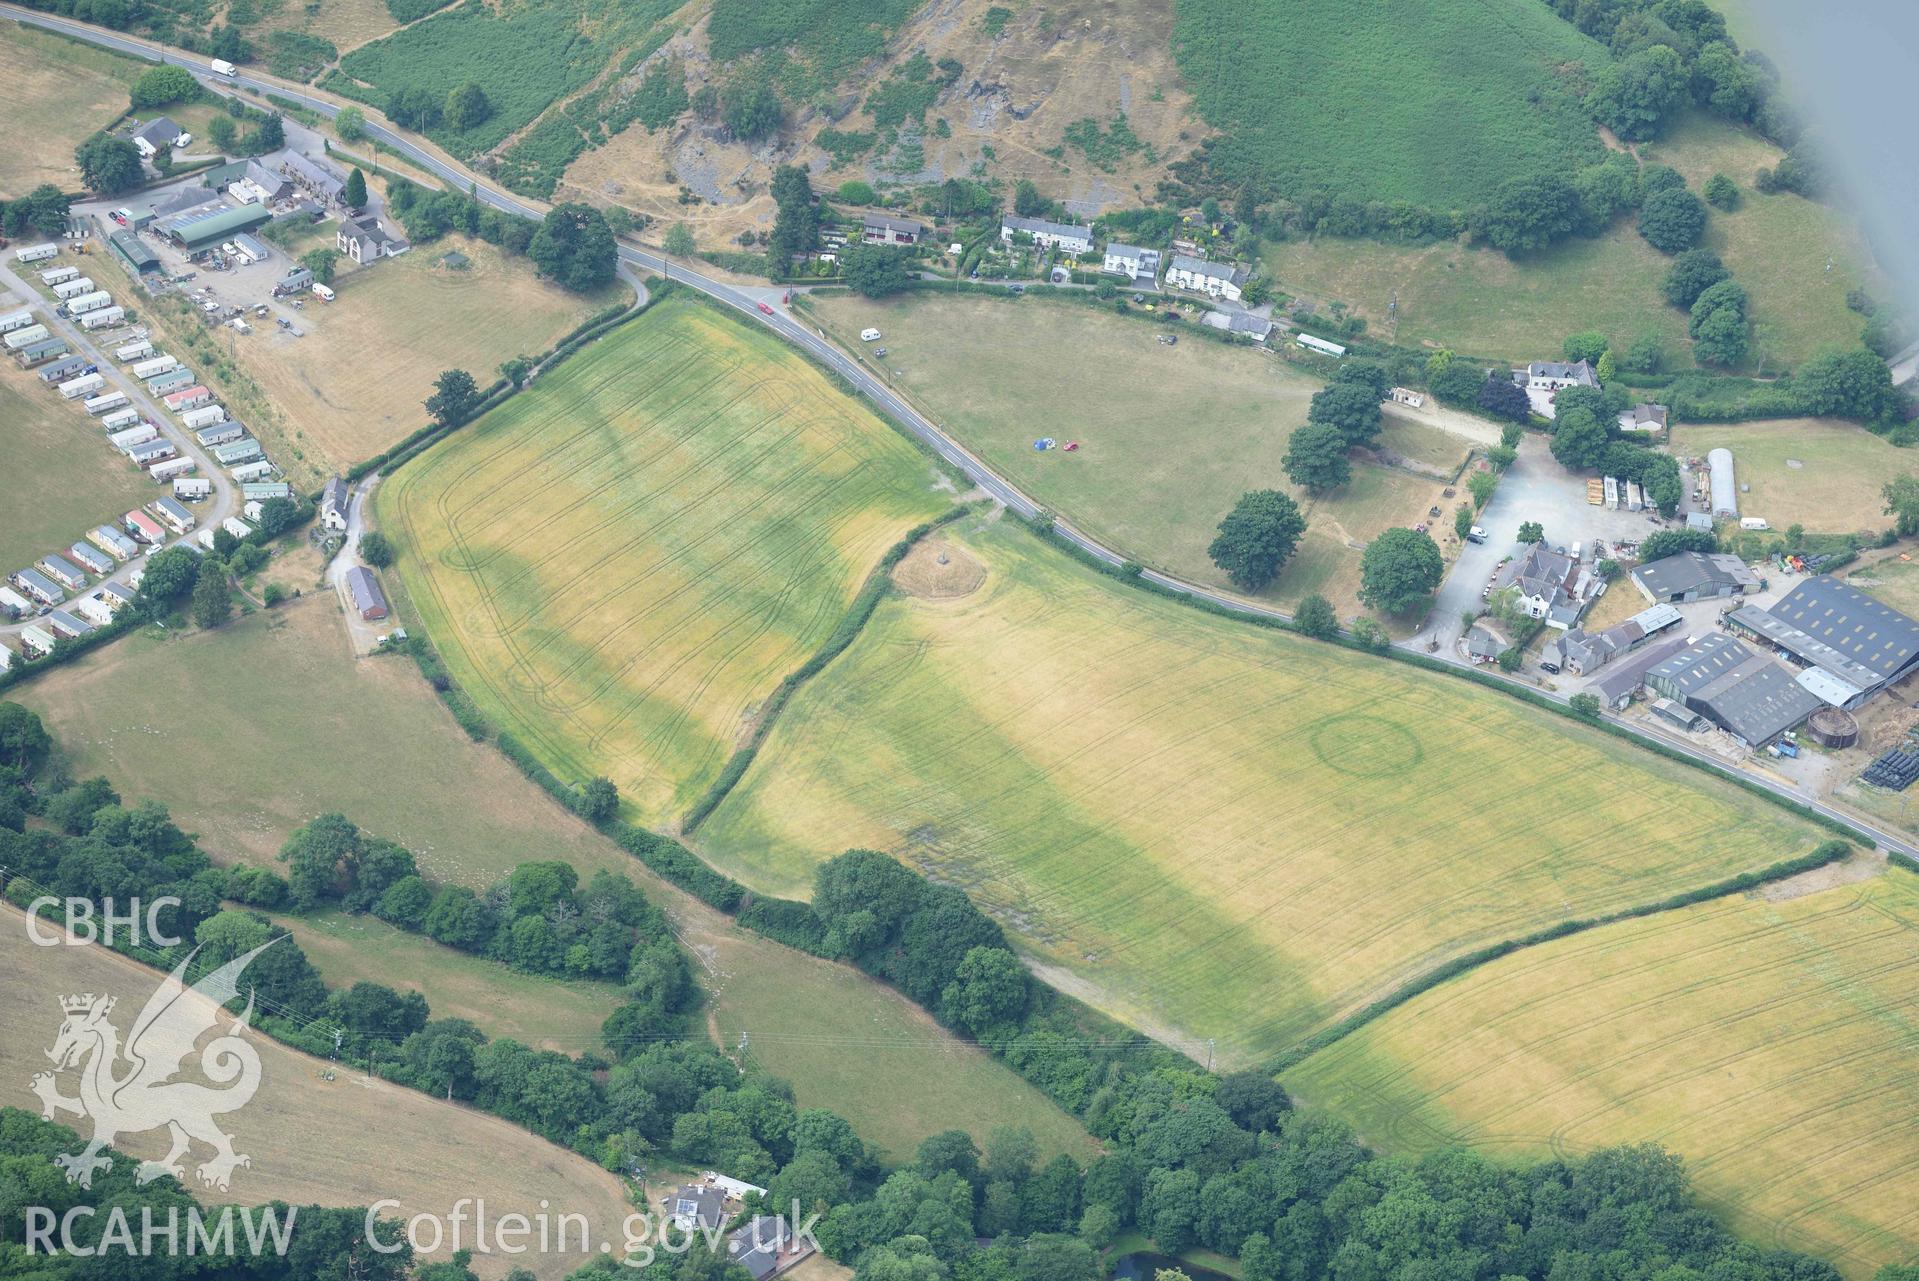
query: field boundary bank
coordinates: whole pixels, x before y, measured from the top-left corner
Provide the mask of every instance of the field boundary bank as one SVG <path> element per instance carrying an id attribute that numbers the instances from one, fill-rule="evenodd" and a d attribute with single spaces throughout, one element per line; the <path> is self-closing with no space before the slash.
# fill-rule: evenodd
<path id="1" fill-rule="evenodd" d="M 681 836 L 691 835 L 731 793 L 754 760 L 786 705 L 805 684 L 821 673 L 856 640 L 890 589 L 890 573 L 925 537 L 978 509 L 978 504 L 958 504 L 935 519 L 913 527 L 881 556 L 832 632 L 813 655 L 783 679 L 764 702 L 749 740 L 736 750 L 714 782 L 686 813 L 680 824 Z"/>
<path id="2" fill-rule="evenodd" d="M 1315 1034 L 1266 1064 L 1266 1072 L 1278 1075 L 1419 996 L 1452 979 L 1467 975 L 1484 965 L 1517 952 L 1616 923 L 1652 916 L 1738 894 L 1832 864 L 1850 856 L 1854 851 L 1848 842 L 1836 839 L 1822 843 L 1809 853 L 1650 903 L 1632 906 L 1599 916 L 1569 920 L 1507 940 L 1503 940 L 1447 961 Z M 1919 863 L 1894 855 L 1904 864 L 1919 872 Z"/>

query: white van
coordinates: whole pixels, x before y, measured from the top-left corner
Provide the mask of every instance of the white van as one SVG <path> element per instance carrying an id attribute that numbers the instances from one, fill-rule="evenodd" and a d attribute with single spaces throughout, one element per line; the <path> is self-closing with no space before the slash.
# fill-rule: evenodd
<path id="1" fill-rule="evenodd" d="M 881 338 L 881 333 L 878 329 L 869 327 L 861 331 L 860 336 L 861 340 L 865 342 L 874 342 Z"/>
<path id="2" fill-rule="evenodd" d="M 1487 531 L 1482 527 L 1474 525 L 1469 528 L 1467 537 L 1469 542 L 1483 545 L 1487 538 Z"/>
<path id="3" fill-rule="evenodd" d="M 1583 542 L 1576 541 L 1571 544 L 1570 551 L 1570 556 L 1576 563 L 1582 560 Z"/>

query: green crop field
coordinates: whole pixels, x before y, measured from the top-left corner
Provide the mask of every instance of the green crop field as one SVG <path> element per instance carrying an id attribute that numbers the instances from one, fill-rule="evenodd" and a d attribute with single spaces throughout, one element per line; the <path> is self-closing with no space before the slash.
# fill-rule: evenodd
<path id="1" fill-rule="evenodd" d="M 1700 1196 L 1749 1239 L 1818 1253 L 1858 1279 L 1919 1254 L 1919 1212 L 1905 1191 L 1919 1162 L 1919 1086 L 1910 1066 L 1919 1047 L 1919 878 L 1896 868 L 1873 880 L 1779 902 L 1744 895 L 1602 929 L 1509 956 L 1437 988 L 1314 1056 L 1285 1077 L 1294 1094 L 1346 1117 L 1368 1143 L 1410 1155 L 1460 1142 L 1518 1161 L 1622 1143 L 1657 1141 L 1683 1157 Z"/>
<path id="2" fill-rule="evenodd" d="M 491 1036 L 510 1036 L 526 1044 L 573 1054 L 605 1051 L 599 1027 L 623 1000 L 617 984 L 562 980 L 520 973 L 504 965 L 447 947 L 421 935 L 400 930 L 376 918 L 329 911 L 306 917 L 278 917 L 330 986 L 343 989 L 363 980 L 425 995 L 434 1018 L 458 1017 L 470 1021 Z"/>
<path id="3" fill-rule="evenodd" d="M 408 466 L 378 491 L 380 518 L 403 542 L 401 568 L 416 606 L 454 671 L 486 712 L 566 780 L 611 776 L 631 812 L 656 823 L 676 818 L 712 783 L 750 722 L 755 705 L 822 643 L 885 548 L 951 502 L 933 490 L 930 464 L 771 336 L 691 301 L 669 301 L 579 354 L 524 393 Z"/>
<path id="4" fill-rule="evenodd" d="M 1308 514 L 1309 530 L 1294 561 L 1262 598 L 1289 605 L 1311 591 L 1325 594 L 1345 613 L 1357 611 L 1359 548 L 1388 526 L 1420 521 L 1467 455 L 1468 442 L 1435 429 L 1390 419 L 1381 442 L 1428 475 L 1359 461 L 1349 487 L 1316 499 L 1290 485 L 1281 463 L 1289 433 L 1303 422 L 1317 382 L 1269 356 L 1189 336 L 1174 347 L 1158 344 L 1156 327 L 1103 312 L 1049 301 L 929 296 L 880 303 L 845 294 L 818 299 L 813 312 L 844 345 L 866 354 L 933 418 L 988 464 L 1062 517 L 1146 563 L 1213 586 L 1228 586 L 1205 552 L 1221 519 L 1248 488 L 1276 487 L 1294 494 Z M 889 355 L 878 361 L 856 335 L 868 325 L 881 329 Z M 1036 452 L 1031 445 L 1041 435 L 1082 444 L 1078 452 Z"/>
<path id="5" fill-rule="evenodd" d="M 1376 0 L 1367 4 L 1247 3 L 1242 0 L 1182 0 L 1175 8 L 1174 46 L 1181 73 L 1207 123 L 1219 131 L 1212 167 L 1236 185 L 1254 180 L 1291 196 L 1316 188 L 1366 201 L 1404 201 L 1441 209 L 1469 209 L 1506 178 L 1604 158 L 1602 144 L 1582 105 L 1588 73 L 1611 61 L 1607 51 L 1534 0 Z"/>
<path id="6" fill-rule="evenodd" d="M 354 660 L 330 593 L 232 623 L 215 634 L 134 635 L 6 694 L 38 711 L 61 742 L 76 777 L 105 773 L 126 797 L 159 799 L 218 860 L 271 866 L 291 827 L 332 808 L 414 850 L 432 876 L 481 890 L 527 859 L 562 858 L 586 876 L 601 868 L 626 875 L 666 909 L 681 940 L 699 960 L 714 1030 L 730 1048 L 746 1030 L 761 1066 L 791 1081 L 800 1100 L 839 1110 L 868 1138 L 903 1158 L 924 1135 L 959 1125 L 982 1139 L 998 1125 L 1026 1125 L 1049 1150 L 1080 1150 L 1088 1140 L 1076 1122 L 1006 1067 L 942 1029 L 904 997 L 846 967 L 807 956 L 745 931 L 664 882 L 529 783 L 490 746 L 469 743 L 408 658 Z M 465 1016 L 506 1035 L 582 1048 L 597 1037 L 596 988 L 527 977 L 361 918 L 344 918 L 331 936 L 291 920 L 330 982 L 366 977 L 398 987 L 415 978 L 437 1012 Z"/>
<path id="7" fill-rule="evenodd" d="M 707 856 L 758 889 L 804 894 L 815 863 L 852 845 L 892 851 L 934 877 L 962 885 L 1067 987 L 1127 1022 L 1185 1042 L 1215 1037 L 1229 1062 L 1251 1063 L 1459 953 L 1563 919 L 1624 907 L 1812 849 L 1813 829 L 1730 788 L 1488 690 L 1221 619 L 1112 584 L 1006 522 L 980 527 L 970 520 L 949 542 L 949 561 L 980 560 L 985 580 L 972 594 L 889 598 L 853 646 L 791 702 L 740 786 L 699 831 Z"/>
<path id="8" fill-rule="evenodd" d="M 1775 529 L 1783 530 L 1796 523 L 1813 532 L 1846 533 L 1884 528 L 1891 520 L 1882 513 L 1881 487 L 1897 473 L 1919 471 L 1919 453 L 1897 447 L 1854 424 L 1837 420 L 1789 419 L 1727 424 L 1687 424 L 1673 428 L 1674 453 L 1703 459 L 1712 448 L 1725 447 L 1733 453 L 1736 482 L 1750 491 L 1740 493 L 1740 514 L 1765 518 Z"/>
<path id="9" fill-rule="evenodd" d="M 1280 288 L 1327 304 L 1341 301 L 1368 320 L 1371 332 L 1409 346 L 1443 347 L 1515 362 L 1557 355 L 1564 336 L 1593 329 L 1610 335 L 1622 348 L 1641 333 L 1656 334 L 1664 344 L 1668 368 L 1692 368 L 1685 313 L 1665 304 L 1658 287 L 1671 262 L 1640 238 L 1629 216 L 1597 239 L 1576 238 L 1517 262 L 1491 249 L 1463 247 L 1452 240 L 1417 247 L 1327 237 L 1267 244 L 1264 261 Z M 1844 306 L 1848 289 L 1877 282 L 1870 252 L 1853 220 L 1839 210 L 1787 193 L 1765 196 L 1752 190 L 1753 174 L 1779 160 L 1778 150 L 1752 134 L 1701 114 L 1683 119 L 1665 140 L 1638 148 L 1643 158 L 1675 166 L 1696 191 L 1715 173 L 1724 172 L 1742 188 L 1743 202 L 1735 212 L 1712 211 L 1704 244 L 1722 257 L 1752 296 L 1756 335 L 1772 370 L 1802 360 L 1827 343 L 1854 343 L 1864 322 Z"/>
<path id="10" fill-rule="evenodd" d="M 75 403 L 66 402 L 10 360 L 0 366 L 0 456 L 7 459 L 9 478 L 5 520 L 0 520 L 0 578 L 50 552 L 62 552 L 99 524 L 116 523 L 122 514 L 164 493 L 107 444 L 97 424 Z"/>

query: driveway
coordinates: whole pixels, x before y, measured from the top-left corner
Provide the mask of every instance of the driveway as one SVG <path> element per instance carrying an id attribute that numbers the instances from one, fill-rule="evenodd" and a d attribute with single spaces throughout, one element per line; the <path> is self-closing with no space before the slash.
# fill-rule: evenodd
<path id="1" fill-rule="evenodd" d="M 1521 441 L 1517 459 L 1476 521 L 1490 533 L 1486 544 L 1466 544 L 1441 588 L 1420 634 L 1438 638 L 1445 653 L 1463 633 L 1462 614 L 1483 607 L 1481 592 L 1503 558 L 1519 554 L 1518 529 L 1524 522 L 1539 522 L 1551 547 L 1569 547 L 1576 541 L 1583 543 L 1586 559 L 1592 559 L 1594 543 L 1637 542 L 1666 524 L 1655 520 L 1657 513 L 1612 510 L 1586 502 L 1586 477 L 1566 471 L 1551 455 L 1546 438 L 1531 432 Z"/>
<path id="2" fill-rule="evenodd" d="M 327 566 L 326 577 L 340 601 L 351 646 L 356 657 L 368 655 L 377 647 L 379 637 L 400 624 L 394 618 L 374 622 L 363 619 L 354 606 L 346 584 L 346 575 L 351 568 L 365 564 L 359 554 L 359 538 L 366 528 L 366 501 L 378 481 L 378 472 L 368 474 L 352 492 L 348 504 L 348 521 L 344 544 Z"/>

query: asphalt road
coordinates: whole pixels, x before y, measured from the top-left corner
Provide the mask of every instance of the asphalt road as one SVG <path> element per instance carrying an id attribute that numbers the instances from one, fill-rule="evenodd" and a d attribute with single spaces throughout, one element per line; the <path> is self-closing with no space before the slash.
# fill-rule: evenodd
<path id="1" fill-rule="evenodd" d="M 695 265 L 668 261 L 653 251 L 622 242 L 619 251 L 623 263 L 662 274 L 764 324 L 838 375 L 991 497 L 1028 519 L 1042 510 L 1036 502 L 992 470 L 894 392 L 862 363 L 849 357 L 780 304 L 780 287 L 737 287 L 702 273 Z M 213 75 L 204 58 L 163 49 L 148 42 L 67 19 L 0 2 L 0 14 L 151 61 L 163 61 L 190 69 L 213 89 L 235 86 L 301 98 L 321 115 L 333 116 L 340 108 L 300 87 L 245 69 L 232 78 Z M 479 176 L 368 115 L 367 132 L 383 146 L 459 188 L 470 188 L 484 204 L 533 219 L 544 217 L 545 205 L 494 188 Z M 1164 589 L 1245 615 L 1285 619 L 1285 612 L 1148 569 L 1141 575 Z M 1767 778 L 1741 774 L 1771 792 L 1869 834 L 1887 848 L 1910 854 L 1919 853 L 1908 841 Z M 1055 532 L 1079 550 L 1113 567 L 1128 559 L 1065 522 L 1055 520 Z M 1717 758 L 1690 745 L 1626 726 L 1631 733 L 1721 770 L 1727 768 Z M 1466 667 L 1446 646 L 1432 656 L 1455 666 Z M 1409 652 L 1426 653 L 1424 642 L 1402 644 Z M 1564 703 L 1564 696 L 1546 695 Z"/>
<path id="2" fill-rule="evenodd" d="M 94 364 L 109 386 L 126 394 L 132 407 L 156 427 L 182 457 L 194 459 L 197 469 L 192 475 L 213 480 L 214 492 L 208 500 L 190 506 L 200 527 L 216 526 L 225 518 L 238 513 L 238 490 L 226 472 L 199 446 L 194 434 L 178 425 L 149 395 L 143 381 L 134 378 L 98 344 L 98 337 L 63 316 L 15 271 L 11 252 L 0 263 L 0 285 L 26 298 L 37 319 L 52 332 L 67 340 L 73 352 Z M 88 589 L 67 594 L 70 600 L 93 593 L 108 581 L 125 585 L 131 571 L 144 557 L 123 563 Z M 69 407 L 79 428 L 99 432 L 98 421 L 87 419 L 77 401 Z M 22 628 L 42 620 L 32 618 L 0 626 L 0 635 L 17 634 Z M 103 511 L 97 524 L 119 525 L 123 512 Z M 153 498 L 172 495 L 171 484 L 155 484 Z M 84 541 L 86 529 L 73 530 L 75 541 Z M 3 566 L 0 576 L 20 567 Z M 64 256 L 59 262 L 71 265 L 75 260 Z M 65 547 L 44 549 L 64 553 Z"/>

